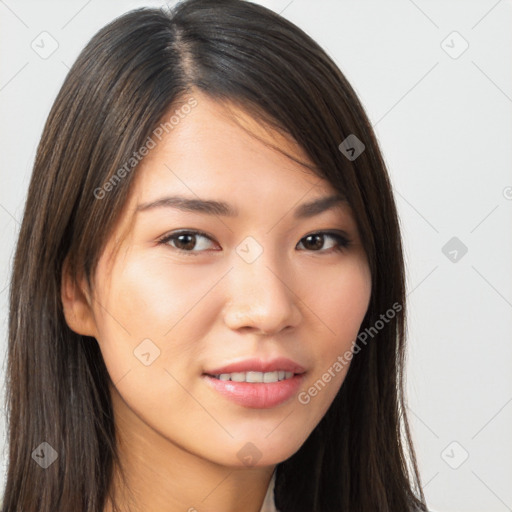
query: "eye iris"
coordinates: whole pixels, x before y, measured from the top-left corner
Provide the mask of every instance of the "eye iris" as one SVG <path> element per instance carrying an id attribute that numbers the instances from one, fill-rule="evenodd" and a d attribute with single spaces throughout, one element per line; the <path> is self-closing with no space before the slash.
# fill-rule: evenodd
<path id="1" fill-rule="evenodd" d="M 181 234 L 176 237 L 176 241 L 178 245 L 182 245 L 178 248 L 186 250 L 187 249 L 192 249 L 195 245 L 195 235 L 191 234 Z M 188 243 L 184 243 L 180 240 L 184 238 L 188 238 Z M 186 246 L 184 248 L 183 245 L 184 245 Z"/>
<path id="2" fill-rule="evenodd" d="M 310 249 L 321 249 L 323 245 L 323 235 L 319 234 L 314 234 L 306 236 L 305 238 L 306 244 L 304 245 L 308 246 L 308 244 Z M 310 239 L 312 239 L 315 238 L 317 243 L 313 244 L 309 244 Z"/>

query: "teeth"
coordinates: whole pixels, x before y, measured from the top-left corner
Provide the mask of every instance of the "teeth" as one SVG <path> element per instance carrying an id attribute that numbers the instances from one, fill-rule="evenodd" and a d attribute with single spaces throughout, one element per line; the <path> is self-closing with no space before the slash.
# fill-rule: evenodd
<path id="1" fill-rule="evenodd" d="M 275 382 L 279 380 L 279 372 L 277 371 L 273 371 L 275 372 L 268 372 L 261 374 L 262 376 L 263 382 L 269 383 L 270 382 Z"/>
<path id="2" fill-rule="evenodd" d="M 280 371 L 264 372 L 248 371 L 250 372 L 244 372 L 226 373 L 218 375 L 214 375 L 214 377 L 220 380 L 227 381 L 255 383 L 269 383 L 276 382 L 293 377 L 293 372 Z"/>

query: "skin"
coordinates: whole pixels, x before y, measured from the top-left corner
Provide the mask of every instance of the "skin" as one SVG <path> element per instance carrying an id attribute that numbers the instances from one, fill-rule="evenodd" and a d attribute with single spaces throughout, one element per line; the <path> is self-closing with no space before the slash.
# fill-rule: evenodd
<path id="1" fill-rule="evenodd" d="M 347 202 L 308 219 L 294 220 L 291 213 L 300 204 L 336 192 L 329 182 L 255 138 L 251 133 L 308 162 L 306 155 L 293 141 L 267 129 L 232 104 L 230 109 L 197 91 L 191 91 L 198 104 L 152 149 L 139 165 L 128 202 L 102 254 L 94 278 L 94 297 L 82 278 L 75 281 L 64 271 L 62 297 L 66 319 L 72 330 L 96 338 L 112 380 L 111 391 L 120 456 L 134 500 L 132 510 L 208 512 L 259 511 L 275 466 L 296 452 L 322 418 L 340 388 L 348 370 L 350 362 L 305 406 L 295 396 L 281 405 L 267 409 L 252 409 L 233 403 L 210 388 L 201 376 L 205 370 L 253 357 L 268 359 L 284 355 L 307 369 L 300 391 L 308 390 L 353 344 L 371 298 L 371 275 L 352 212 Z M 161 207 L 133 214 L 137 205 L 173 194 L 227 201 L 240 210 L 239 217 L 214 216 Z M 205 231 L 212 240 L 199 236 L 193 241 L 158 243 L 160 237 L 182 228 Z M 327 230 L 345 231 L 352 244 L 336 253 L 337 241 L 329 236 L 306 243 L 306 235 Z M 250 235 L 264 251 L 254 262 L 248 264 L 235 250 Z M 160 349 L 159 357 L 146 367 L 133 353 L 145 338 Z M 237 454 L 249 442 L 258 448 L 259 459 L 249 466 Z M 116 481 L 114 485 L 122 507 L 129 498 Z M 181 252 L 187 249 L 198 256 Z"/>

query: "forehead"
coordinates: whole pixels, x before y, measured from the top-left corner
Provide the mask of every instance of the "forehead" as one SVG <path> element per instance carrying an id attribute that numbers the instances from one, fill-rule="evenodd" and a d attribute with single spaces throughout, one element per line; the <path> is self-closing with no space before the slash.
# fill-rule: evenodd
<path id="1" fill-rule="evenodd" d="M 314 186 L 319 193 L 334 191 L 330 183 L 320 177 L 307 166 L 315 168 L 304 150 L 289 136 L 285 135 L 263 123 L 235 104 L 220 103 L 199 92 L 191 94 L 197 105 L 180 117 L 174 116 L 178 122 L 171 127 L 167 125 L 167 130 L 137 168 L 137 178 L 134 184 L 136 200 L 146 200 L 153 194 L 165 190 L 200 195 L 211 190 L 234 199 L 249 191 L 268 194 L 276 191 L 276 186 L 281 194 L 289 192 L 291 196 L 306 192 Z M 178 103 L 163 118 L 164 122 L 180 107 Z"/>

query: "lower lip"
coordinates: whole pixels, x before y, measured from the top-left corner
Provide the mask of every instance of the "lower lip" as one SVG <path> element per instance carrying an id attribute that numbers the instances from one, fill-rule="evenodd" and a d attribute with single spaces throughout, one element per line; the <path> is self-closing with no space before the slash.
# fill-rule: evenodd
<path id="1" fill-rule="evenodd" d="M 287 401 L 296 394 L 304 378 L 304 374 L 297 374 L 290 378 L 281 381 L 270 383 L 250 383 L 244 382 L 224 381 L 204 374 L 204 377 L 208 383 L 212 387 L 221 394 L 235 403 L 248 408 L 266 409 L 275 407 Z"/>

